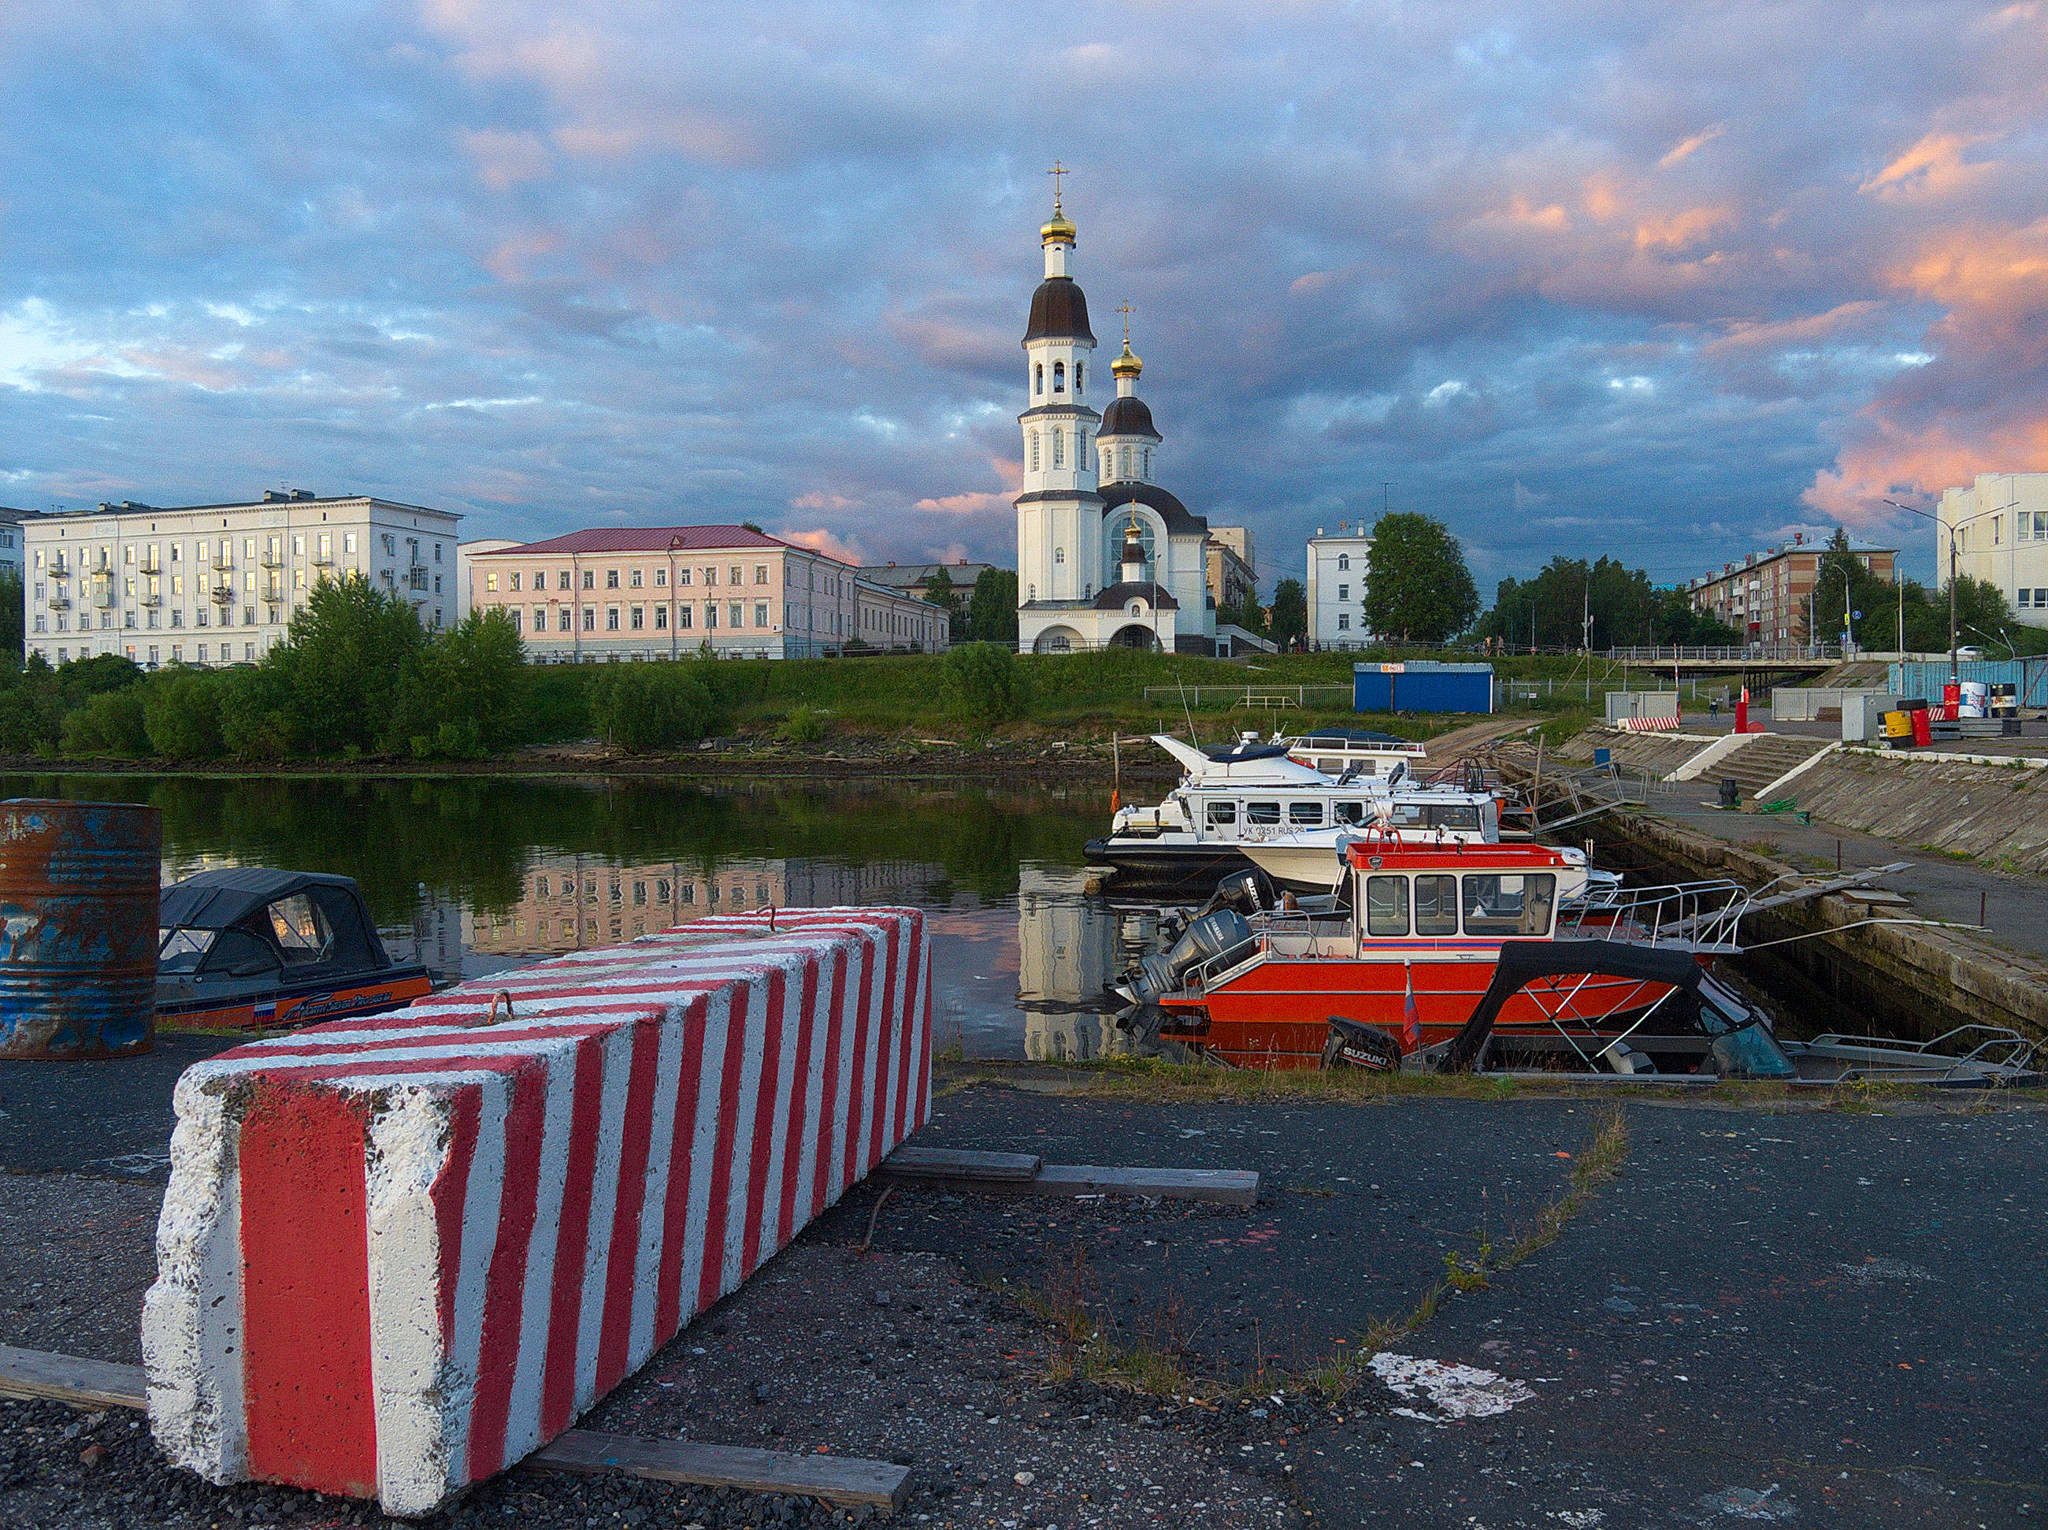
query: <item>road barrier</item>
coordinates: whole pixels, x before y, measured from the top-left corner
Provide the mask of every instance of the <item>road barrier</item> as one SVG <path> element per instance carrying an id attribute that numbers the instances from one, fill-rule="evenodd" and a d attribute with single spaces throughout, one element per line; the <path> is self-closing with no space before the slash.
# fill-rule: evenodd
<path id="1" fill-rule="evenodd" d="M 930 1050 L 929 950 L 921 913 L 901 908 L 838 908 L 717 916 L 630 944 L 571 955 L 450 991 L 375 1020 L 341 1021 L 234 1048 L 187 1070 L 177 1086 L 171 1176 L 158 1231 L 158 1277 L 144 1301 L 143 1336 L 152 1430 L 168 1457 L 217 1483 L 256 1479 L 378 1500 L 388 1513 L 421 1516 L 555 1437 L 703 1309 L 730 1291 L 928 1118 Z"/>

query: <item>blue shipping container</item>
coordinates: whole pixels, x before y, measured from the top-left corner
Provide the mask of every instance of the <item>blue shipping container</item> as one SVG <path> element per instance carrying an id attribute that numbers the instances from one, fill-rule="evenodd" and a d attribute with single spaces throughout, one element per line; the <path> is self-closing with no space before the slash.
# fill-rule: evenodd
<path id="1" fill-rule="evenodd" d="M 1446 663 L 1435 661 L 1410 661 L 1403 663 L 1354 665 L 1354 710 L 1362 712 L 1453 712 L 1492 713 L 1495 709 L 1495 683 L 1491 665 L 1480 663 Z"/>
<path id="2" fill-rule="evenodd" d="M 1957 666 L 1959 679 L 1995 685 L 2013 684 L 2020 708 L 2048 708 L 2048 659 L 2035 657 L 2016 660 L 1961 660 Z M 1893 662 L 1889 666 L 1889 689 L 1892 694 L 1939 704 L 1951 675 L 1947 659 L 1936 661 Z"/>

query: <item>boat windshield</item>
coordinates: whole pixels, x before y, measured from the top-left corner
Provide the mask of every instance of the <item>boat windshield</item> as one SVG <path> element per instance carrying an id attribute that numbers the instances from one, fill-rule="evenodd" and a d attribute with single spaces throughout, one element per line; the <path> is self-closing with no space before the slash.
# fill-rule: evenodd
<path id="1" fill-rule="evenodd" d="M 213 944 L 218 932 L 214 930 L 179 927 L 160 929 L 158 972 L 173 974 L 194 972 Z"/>
<path id="2" fill-rule="evenodd" d="M 1462 880 L 1464 930 L 1467 934 L 1542 935 L 1548 933 L 1555 894 L 1555 876 L 1548 874 L 1505 874 L 1497 875 L 1465 875 Z"/>

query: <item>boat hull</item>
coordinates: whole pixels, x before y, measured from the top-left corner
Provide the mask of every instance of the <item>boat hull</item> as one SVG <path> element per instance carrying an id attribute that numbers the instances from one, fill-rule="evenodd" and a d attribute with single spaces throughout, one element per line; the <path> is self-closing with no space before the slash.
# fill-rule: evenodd
<path id="1" fill-rule="evenodd" d="M 398 1008 L 431 992 L 432 982 L 424 967 L 395 967 L 370 978 L 359 978 L 338 986 L 329 982 L 300 988 L 282 986 L 256 992 L 187 995 L 159 1000 L 155 1023 L 160 1030 L 221 1033 L 288 1029 L 317 1022 L 371 1015 Z"/>
<path id="2" fill-rule="evenodd" d="M 1120 889 L 1140 888 L 1159 893 L 1192 892 L 1209 893 L 1223 876 L 1251 868 L 1252 863 L 1236 845 L 1215 843 L 1201 844 L 1160 841 L 1093 839 L 1083 849 L 1089 863 L 1112 866 Z"/>
<path id="3" fill-rule="evenodd" d="M 1242 1067 L 1284 1068 L 1318 1067 L 1332 1016 L 1342 1016 L 1402 1036 L 1411 991 L 1423 1047 L 1448 1040 L 1464 1026 L 1493 979 L 1497 944 L 1468 952 L 1419 947 L 1410 957 L 1364 961 L 1344 958 L 1267 956 L 1202 995 L 1171 995 L 1160 1002 L 1176 1019 L 1166 1032 Z M 1644 979 L 1574 974 L 1536 979 L 1507 999 L 1493 1029 L 1505 1042 L 1528 1037 L 1564 1042 L 1567 1035 L 1583 1049 L 1596 1050 L 1674 991 L 1669 984 Z"/>

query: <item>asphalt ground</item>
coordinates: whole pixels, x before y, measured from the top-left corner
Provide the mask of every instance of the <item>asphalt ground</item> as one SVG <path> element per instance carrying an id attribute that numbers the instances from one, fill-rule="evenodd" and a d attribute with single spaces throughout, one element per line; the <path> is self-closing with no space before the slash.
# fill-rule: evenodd
<path id="1" fill-rule="evenodd" d="M 1260 1204 L 1246 1211 L 1141 1201 L 998 1198 L 928 1189 L 859 1187 L 738 1293 L 701 1317 L 585 1422 L 631 1433 L 903 1459 L 916 1492 L 900 1523 L 952 1526 L 1405 1524 L 1507 1526 L 1716 1525 L 1744 1520 L 1855 1525 L 2008 1526 L 2048 1511 L 2048 1344 L 2039 1318 L 2048 1292 L 2048 1110 L 2020 1101 L 1875 1099 L 1875 1110 L 1648 1100 L 1400 1098 L 1373 1104 L 1186 1105 L 1065 1096 L 978 1082 L 941 1095 L 922 1143 L 1038 1152 L 1049 1161 L 1257 1169 L 1265 1176 Z M 159 1191 L 0 1135 L 0 1215 L 10 1291 L 45 1295 L 0 1306 L 0 1341 L 129 1361 Z M 372 1510 L 278 1489 L 213 1489 L 160 1463 L 130 1416 L 0 1405 L 0 1523 L 61 1526 L 372 1523 Z M 512 1475 L 472 1492 L 450 1521 L 548 1527 L 843 1523 L 810 1505 L 649 1485 Z M 1353 1346 L 1368 1321 L 1410 1313 L 1453 1255 L 1502 1246 L 1558 1195 L 1610 1108 L 1622 1110 L 1629 1146 L 1616 1178 L 1590 1193 L 1553 1243 L 1443 1303 L 1379 1361 L 1397 1387 L 1368 1374 L 1334 1401 L 1303 1388 L 1308 1370 Z M 1049 1302 L 1118 1349 L 1170 1355 L 1194 1379 L 1164 1398 L 1130 1392 L 1074 1365 L 1078 1342 L 1042 1319 Z"/>

